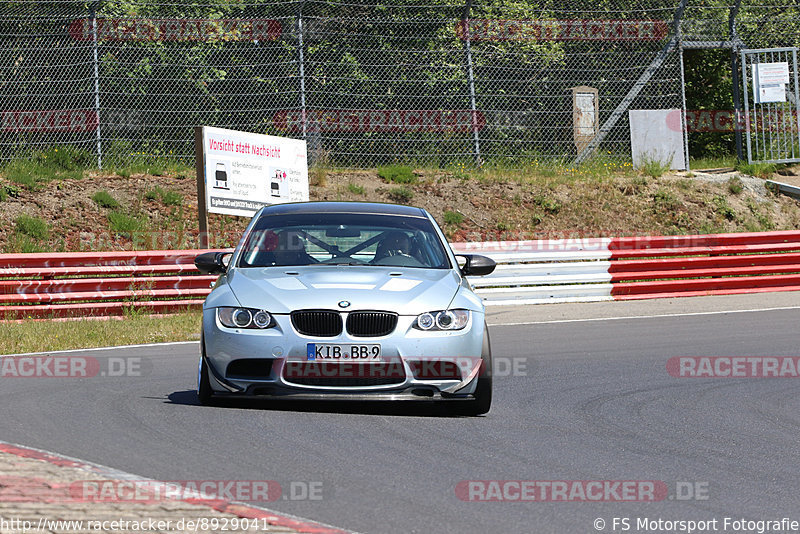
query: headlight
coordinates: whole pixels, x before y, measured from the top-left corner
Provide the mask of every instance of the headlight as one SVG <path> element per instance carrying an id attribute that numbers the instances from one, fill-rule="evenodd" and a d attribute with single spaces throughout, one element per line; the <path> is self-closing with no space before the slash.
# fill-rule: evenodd
<path id="1" fill-rule="evenodd" d="M 413 325 L 415 328 L 427 331 L 458 330 L 464 329 L 469 321 L 470 314 L 469 310 L 455 309 L 457 310 L 448 310 L 427 312 L 418 316 Z"/>
<path id="2" fill-rule="evenodd" d="M 217 315 L 221 324 L 229 328 L 258 329 L 265 329 L 274 326 L 274 321 L 271 315 L 267 311 L 247 308 L 221 307 L 217 309 Z"/>

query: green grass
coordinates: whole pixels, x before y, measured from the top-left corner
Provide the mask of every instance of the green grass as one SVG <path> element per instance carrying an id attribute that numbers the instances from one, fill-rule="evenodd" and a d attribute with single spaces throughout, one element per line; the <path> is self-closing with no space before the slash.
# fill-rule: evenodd
<path id="1" fill-rule="evenodd" d="M 353 194 L 360 195 L 364 195 L 365 193 L 365 188 L 362 186 L 356 184 L 350 183 L 348 185 L 348 191 Z"/>
<path id="2" fill-rule="evenodd" d="M 766 179 L 771 177 L 773 173 L 777 170 L 777 165 L 769 163 L 757 163 L 749 164 L 745 162 L 741 162 L 736 166 L 736 170 L 747 175 Z"/>
<path id="3" fill-rule="evenodd" d="M 160 187 L 156 187 L 156 188 L 145 193 L 145 199 L 152 201 L 160 199 L 163 204 L 167 206 L 178 206 L 182 204 L 184 199 L 180 193 L 170 190 L 165 190 Z"/>
<path id="4" fill-rule="evenodd" d="M 183 202 L 183 197 L 179 192 L 168 190 L 161 196 L 161 200 L 164 205 L 171 206 L 180 206 Z"/>
<path id="5" fill-rule="evenodd" d="M 45 150 L 34 152 L 28 157 L 17 159 L 7 164 L 2 168 L 2 172 L 8 180 L 31 190 L 41 190 L 46 183 L 59 179 L 79 179 L 83 177 L 84 169 L 91 168 L 96 164 L 96 159 L 89 152 L 68 146 L 55 146 Z"/>
<path id="6" fill-rule="evenodd" d="M 120 204 L 108 191 L 102 190 L 97 192 L 92 196 L 92 200 L 101 207 L 105 208 L 114 209 L 118 208 Z"/>
<path id="7" fill-rule="evenodd" d="M 155 316 L 133 314 L 120 320 L 101 321 L 85 319 L 65 321 L 27 321 L 19 323 L 4 323 L 0 329 L 0 351 L 5 354 L 52 351 L 109 346 L 198 340 L 200 336 L 200 325 L 202 316 L 201 312 L 184 312 L 179 314 Z M 23 314 L 18 318 L 25 319 Z"/>
<path id="8" fill-rule="evenodd" d="M 409 189 L 405 187 L 401 186 L 401 187 L 392 188 L 388 191 L 388 195 L 391 200 L 397 203 L 408 204 L 412 200 L 414 196 L 414 192 Z"/>
<path id="9" fill-rule="evenodd" d="M 547 197 L 543 195 L 535 195 L 532 200 L 535 204 L 542 208 L 547 212 L 553 214 L 557 214 L 561 210 L 562 206 L 558 200 Z"/>
<path id="10" fill-rule="evenodd" d="M 643 161 L 640 169 L 642 173 L 653 178 L 658 178 L 670 170 L 670 163 L 652 158 L 645 158 Z"/>
<path id="11" fill-rule="evenodd" d="M 389 166 L 379 167 L 377 171 L 379 177 L 389 183 L 408 184 L 412 184 L 417 182 L 417 176 L 413 173 L 411 168 L 407 166 L 395 165 L 391 165 Z"/>
<path id="12" fill-rule="evenodd" d="M 456 211 L 445 211 L 443 215 L 444 220 L 445 224 L 460 225 L 464 222 L 464 215 Z"/>
<path id="13" fill-rule="evenodd" d="M 736 195 L 740 194 L 743 190 L 744 186 L 742 180 L 738 176 L 734 176 L 728 180 L 728 189 L 732 194 Z"/>
<path id="14" fill-rule="evenodd" d="M 755 222 L 748 221 L 746 224 L 747 231 L 752 231 L 756 232 L 765 231 L 771 231 L 775 229 L 775 224 L 769 215 L 762 212 L 762 207 L 751 199 L 748 199 L 746 204 L 748 208 L 755 220 Z"/>
<path id="15" fill-rule="evenodd" d="M 141 216 L 133 216 L 120 211 L 112 211 L 108 213 L 108 218 L 110 225 L 110 229 L 114 232 L 124 237 L 132 238 L 135 233 L 144 231 L 146 227 L 147 223 Z"/>
<path id="16" fill-rule="evenodd" d="M 17 217 L 14 222 L 14 231 L 5 245 L 5 252 L 14 253 L 36 253 L 45 252 L 53 249 L 45 243 L 50 234 L 50 230 L 46 222 L 40 218 L 22 214 Z"/>
<path id="17" fill-rule="evenodd" d="M 700 171 L 705 170 L 725 168 L 735 168 L 737 164 L 737 159 L 735 155 L 730 155 L 728 156 L 712 158 L 694 158 L 690 160 L 690 169 Z"/>
<path id="18" fill-rule="evenodd" d="M 15 219 L 15 233 L 27 236 L 33 239 L 40 240 L 44 240 L 48 238 L 49 234 L 49 229 L 47 223 L 40 218 L 22 214 Z"/>
<path id="19" fill-rule="evenodd" d="M 194 167 L 183 162 L 170 160 L 166 162 L 162 160 L 154 159 L 151 161 L 125 162 L 109 167 L 114 173 L 124 178 L 130 178 L 130 176 L 137 174 L 147 174 L 155 176 L 173 175 L 182 179 L 194 175 Z"/>
<path id="20" fill-rule="evenodd" d="M 4 248 L 4 252 L 9 253 L 21 253 L 26 254 L 35 253 L 52 252 L 53 248 L 40 240 L 35 239 L 23 234 L 18 234 L 14 233 L 6 243 Z"/>
<path id="21" fill-rule="evenodd" d="M 726 219 L 730 221 L 735 221 L 737 218 L 735 211 L 729 204 L 727 200 L 724 196 L 716 195 L 712 201 L 716 213 L 717 213 Z"/>
<path id="22" fill-rule="evenodd" d="M 4 200 L 9 197 L 15 198 L 19 198 L 20 194 L 20 189 L 17 187 L 10 184 L 6 184 L 0 188 L 5 196 Z"/>
<path id="23" fill-rule="evenodd" d="M 680 203 L 674 193 L 664 188 L 660 188 L 654 193 L 653 200 L 655 210 L 668 212 L 677 210 L 680 206 Z"/>
<path id="24" fill-rule="evenodd" d="M 76 171 L 81 172 L 85 169 L 94 167 L 97 163 L 96 156 L 88 151 L 69 146 L 55 146 L 43 151 L 34 154 L 33 160 L 44 166 L 57 169 L 63 171 Z"/>

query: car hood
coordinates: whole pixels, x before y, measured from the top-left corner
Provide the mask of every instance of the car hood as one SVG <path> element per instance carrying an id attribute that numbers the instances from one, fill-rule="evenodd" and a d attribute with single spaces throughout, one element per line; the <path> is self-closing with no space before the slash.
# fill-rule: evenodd
<path id="1" fill-rule="evenodd" d="M 242 306 L 267 310 L 273 313 L 286 313 L 300 309 L 343 309 L 337 304 L 342 301 L 350 301 L 347 311 L 364 310 L 384 310 L 396 312 L 402 315 L 415 315 L 429 311 L 447 308 L 458 290 L 461 278 L 452 270 L 415 269 L 371 266 L 367 267 L 317 265 L 319 266 L 252 268 L 230 270 L 228 277 L 229 287 Z"/>

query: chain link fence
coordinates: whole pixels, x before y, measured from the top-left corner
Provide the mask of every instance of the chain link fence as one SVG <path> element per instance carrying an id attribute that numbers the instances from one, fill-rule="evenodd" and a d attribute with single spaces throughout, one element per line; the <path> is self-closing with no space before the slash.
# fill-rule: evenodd
<path id="1" fill-rule="evenodd" d="M 401 0 L 385 4 L 304 0 L 277 2 L 222 0 L 191 3 L 141 0 L 82 2 L 60 0 L 24 1 L 0 0 L 0 160 L 30 157 L 31 152 L 55 145 L 70 145 L 108 166 L 155 158 L 193 160 L 193 126 L 205 125 L 307 139 L 312 163 L 365 168 L 397 161 L 428 166 L 579 161 L 598 153 L 630 157 L 629 109 L 682 109 L 681 45 L 689 40 L 723 47 L 796 46 L 800 40 L 800 10 L 797 5 L 766 0 L 750 5 L 727 0 L 578 0 L 533 2 Z M 574 87 L 597 89 L 597 112 L 575 113 Z"/>

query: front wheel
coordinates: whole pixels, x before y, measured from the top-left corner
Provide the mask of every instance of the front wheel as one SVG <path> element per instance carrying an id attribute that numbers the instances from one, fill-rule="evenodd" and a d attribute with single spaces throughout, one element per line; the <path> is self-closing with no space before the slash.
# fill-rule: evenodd
<path id="1" fill-rule="evenodd" d="M 198 370 L 197 396 L 201 405 L 210 406 L 215 405 L 214 398 L 214 393 L 210 385 L 209 372 L 208 367 L 203 356 L 201 354 Z"/>
<path id="2" fill-rule="evenodd" d="M 477 385 L 472 400 L 464 401 L 460 404 L 458 412 L 461 415 L 474 416 L 486 414 L 490 411 L 492 400 L 493 385 L 492 380 L 492 359 L 488 328 L 485 326 L 485 333 L 483 343 L 481 361 L 481 371 L 479 372 Z"/>

